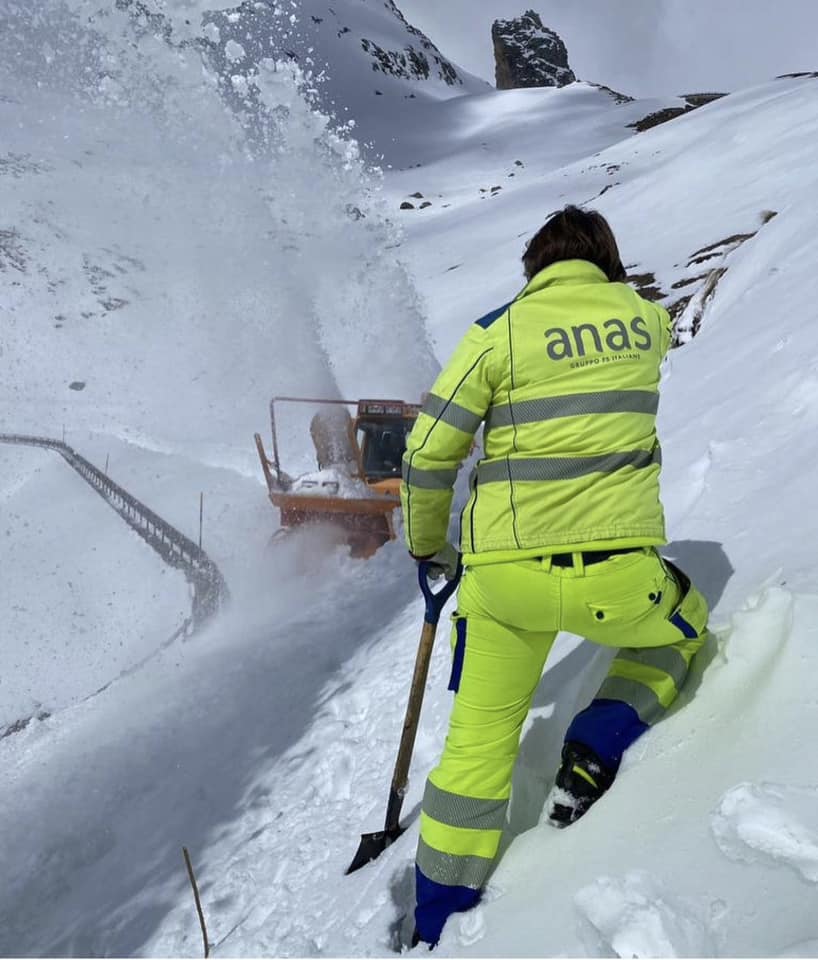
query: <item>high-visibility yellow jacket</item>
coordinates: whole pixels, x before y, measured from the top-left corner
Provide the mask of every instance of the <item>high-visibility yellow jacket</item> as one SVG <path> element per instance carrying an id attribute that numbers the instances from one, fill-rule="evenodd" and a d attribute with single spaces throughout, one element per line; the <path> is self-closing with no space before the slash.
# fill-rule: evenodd
<path id="1" fill-rule="evenodd" d="M 484 455 L 471 475 L 471 495 L 461 517 L 461 547 L 466 565 L 589 549 L 605 549 L 666 543 L 663 513 L 659 497 L 660 452 L 655 431 L 660 365 L 670 345 L 671 321 L 666 309 L 642 299 L 628 284 L 609 282 L 604 272 L 588 261 L 570 260 L 557 263 L 536 274 L 515 300 L 473 324 L 434 384 L 407 442 L 401 489 L 405 535 L 409 550 L 416 556 L 432 555 L 445 544 L 455 478 L 479 425 L 484 422 Z"/>

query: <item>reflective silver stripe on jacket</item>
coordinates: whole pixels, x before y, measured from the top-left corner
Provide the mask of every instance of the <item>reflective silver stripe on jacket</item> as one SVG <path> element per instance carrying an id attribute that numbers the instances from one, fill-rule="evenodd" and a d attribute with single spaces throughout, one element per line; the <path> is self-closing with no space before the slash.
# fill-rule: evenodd
<path id="1" fill-rule="evenodd" d="M 446 854 L 431 847 L 421 837 L 418 845 L 416 863 L 423 874 L 429 879 L 447 886 L 464 886 L 478 889 L 483 886 L 493 864 L 493 859 L 470 855 Z"/>
<path id="2" fill-rule="evenodd" d="M 483 799 L 459 795 L 442 789 L 427 779 L 422 805 L 423 812 L 438 822 L 458 828 L 489 830 L 500 830 L 504 827 L 508 803 L 508 799 Z"/>
<path id="3" fill-rule="evenodd" d="M 477 464 L 477 474 L 479 483 L 519 481 L 533 481 L 570 480 L 596 473 L 612 473 L 629 466 L 639 470 L 661 462 L 658 444 L 654 451 L 638 450 L 583 457 L 566 457 L 506 459 Z"/>
<path id="4" fill-rule="evenodd" d="M 411 486 L 433 490 L 446 490 L 452 488 L 456 480 L 457 470 L 447 469 L 430 470 L 412 466 L 404 459 L 402 465 L 402 476 L 404 481 Z"/>
<path id="5" fill-rule="evenodd" d="M 486 432 L 498 428 L 543 421 L 565 417 L 598 414 L 629 413 L 656 415 L 660 396 L 656 391 L 624 390 L 587 393 L 527 400 L 491 406 L 486 418 Z"/>
<path id="6" fill-rule="evenodd" d="M 430 393 L 423 405 L 422 412 L 437 420 L 469 434 L 474 434 L 482 421 L 482 417 L 470 411 L 466 408 L 454 402 L 434 394 Z"/>

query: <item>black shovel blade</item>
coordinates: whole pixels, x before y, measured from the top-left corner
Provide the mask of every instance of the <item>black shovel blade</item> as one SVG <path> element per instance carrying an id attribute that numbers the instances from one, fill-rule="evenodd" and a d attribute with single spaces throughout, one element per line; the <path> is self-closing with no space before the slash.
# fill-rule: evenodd
<path id="1" fill-rule="evenodd" d="M 347 875 L 356 871 L 374 860 L 389 846 L 402 835 L 406 828 L 399 825 L 390 829 L 362 835 L 359 847 L 353 860 L 346 872 Z"/>

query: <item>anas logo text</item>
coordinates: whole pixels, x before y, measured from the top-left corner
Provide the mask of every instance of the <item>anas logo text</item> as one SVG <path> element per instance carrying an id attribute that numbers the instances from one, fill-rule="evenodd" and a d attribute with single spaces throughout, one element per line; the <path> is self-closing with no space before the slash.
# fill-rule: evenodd
<path id="1" fill-rule="evenodd" d="M 585 357 L 589 349 L 600 355 L 608 350 L 615 352 L 639 350 L 646 351 L 651 349 L 653 342 L 644 317 L 634 317 L 627 326 L 623 320 L 611 319 L 606 321 L 599 326 L 589 323 L 563 328 L 552 328 L 545 331 L 545 336 L 548 341 L 546 350 L 550 358 L 556 361 L 578 357 Z"/>

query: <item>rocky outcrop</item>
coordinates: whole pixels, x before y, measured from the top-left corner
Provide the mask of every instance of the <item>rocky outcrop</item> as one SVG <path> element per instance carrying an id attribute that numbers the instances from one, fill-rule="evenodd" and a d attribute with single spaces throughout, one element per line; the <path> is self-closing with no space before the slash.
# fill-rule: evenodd
<path id="1" fill-rule="evenodd" d="M 508 89 L 549 86 L 564 86 L 575 81 L 576 77 L 568 64 L 567 50 L 562 40 L 555 32 L 544 26 L 538 14 L 531 9 L 519 17 L 508 20 L 496 20 L 491 28 L 495 54 L 496 89 Z"/>
<path id="2" fill-rule="evenodd" d="M 451 86 L 463 83 L 454 66 L 443 56 L 435 45 L 417 28 L 410 24 L 392 0 L 384 0 L 384 5 L 404 26 L 412 41 L 399 50 L 385 50 L 370 40 L 362 39 L 362 48 L 373 57 L 372 69 L 407 79 L 427 79 L 431 76 L 436 76 Z"/>
<path id="3" fill-rule="evenodd" d="M 627 125 L 638 132 L 643 132 L 707 104 L 728 94 L 714 93 L 683 94 L 684 105 L 668 107 L 650 114 Z"/>
<path id="4" fill-rule="evenodd" d="M 369 39 L 361 38 L 361 47 L 372 59 L 372 70 L 403 79 L 428 79 L 435 72 L 438 77 L 449 85 L 463 84 L 452 64 L 443 58 L 429 40 L 423 43 L 425 50 L 420 50 L 410 44 L 399 50 L 387 50 Z"/>

